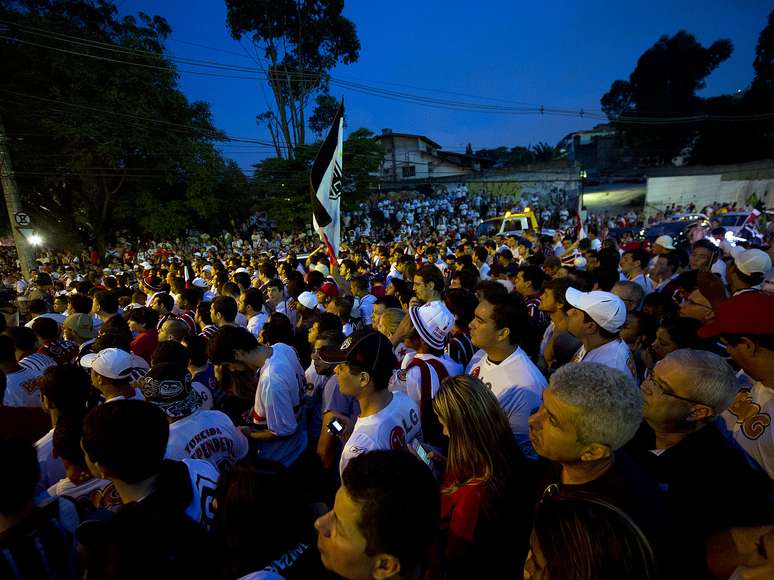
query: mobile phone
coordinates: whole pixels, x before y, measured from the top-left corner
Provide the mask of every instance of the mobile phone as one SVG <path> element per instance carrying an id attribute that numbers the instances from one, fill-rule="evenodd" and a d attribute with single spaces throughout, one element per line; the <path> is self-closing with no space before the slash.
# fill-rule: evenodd
<path id="1" fill-rule="evenodd" d="M 415 438 L 411 443 L 412 447 L 416 452 L 418 456 L 427 466 L 432 468 L 432 460 L 429 458 L 427 453 L 422 444 Z"/>
<path id="2" fill-rule="evenodd" d="M 343 432 L 345 428 L 339 419 L 334 417 L 335 418 L 331 419 L 327 426 L 329 432 L 335 435 L 339 435 Z"/>

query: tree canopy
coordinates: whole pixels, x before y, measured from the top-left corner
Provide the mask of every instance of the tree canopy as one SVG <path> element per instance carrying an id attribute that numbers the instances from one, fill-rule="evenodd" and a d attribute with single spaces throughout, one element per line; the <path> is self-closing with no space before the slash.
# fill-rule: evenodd
<path id="1" fill-rule="evenodd" d="M 274 107 L 256 117 L 257 123 L 266 125 L 271 135 L 277 158 L 291 158 L 306 141 L 307 109 L 312 98 L 319 93 L 327 92 L 330 70 L 340 63 L 347 64 L 358 61 L 360 46 L 354 23 L 342 15 L 344 0 L 226 0 L 228 28 L 233 38 L 239 40 L 246 36 L 252 41 L 255 59 L 265 73 L 274 98 Z M 318 104 L 313 132 L 322 126 L 319 121 L 326 103 Z"/>
<path id="2" fill-rule="evenodd" d="M 236 215 L 249 194 L 246 176 L 231 162 L 225 162 L 214 146 L 224 137 L 214 128 L 208 104 L 188 101 L 178 87 L 175 67 L 164 55 L 164 42 L 171 30 L 164 18 L 142 14 L 119 18 L 116 7 L 106 0 L 1 0 L 0 20 L 8 39 L 0 39 L 0 115 L 4 119 L 21 194 L 28 207 L 40 208 L 37 222 L 58 230 L 71 241 L 89 239 L 103 245 L 109 233 L 126 226 L 153 235 L 166 236 L 183 233 L 187 227 L 201 225 L 214 229 Z"/>
<path id="3" fill-rule="evenodd" d="M 753 68 L 755 75 L 750 85 L 736 94 L 702 97 L 697 93 L 706 87 L 706 78 L 732 54 L 733 46 L 729 40 L 720 39 L 705 47 L 690 33 L 682 30 L 673 36 L 664 35 L 640 57 L 628 80 L 615 80 L 606 94 L 601 99 L 601 107 L 622 137 L 622 141 L 643 164 L 667 164 L 679 159 L 691 164 L 713 164 L 739 162 L 771 157 L 774 153 L 774 120 L 765 116 L 774 112 L 774 11 L 769 15 L 768 24 L 760 34 Z"/>

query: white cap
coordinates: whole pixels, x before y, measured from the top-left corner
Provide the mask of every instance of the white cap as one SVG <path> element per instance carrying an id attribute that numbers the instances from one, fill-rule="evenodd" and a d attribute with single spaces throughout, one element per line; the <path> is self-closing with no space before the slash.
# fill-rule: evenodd
<path id="1" fill-rule="evenodd" d="M 240 267 L 235 270 L 235 273 L 249 273 L 246 267 Z"/>
<path id="2" fill-rule="evenodd" d="M 655 240 L 654 245 L 658 245 L 668 250 L 675 250 L 674 242 L 672 237 L 668 235 L 661 235 Z"/>
<path id="3" fill-rule="evenodd" d="M 623 326 L 627 317 L 627 311 L 624 302 L 617 296 L 609 292 L 600 291 L 582 292 L 570 286 L 566 291 L 565 298 L 568 304 L 588 314 L 590 318 L 602 328 L 612 333 L 618 333 Z"/>
<path id="4" fill-rule="evenodd" d="M 439 350 L 444 348 L 446 339 L 454 324 L 455 320 L 453 315 L 441 301 L 434 301 L 419 307 L 415 306 L 409 308 L 409 315 L 412 323 L 423 341 L 432 347 Z"/>
<path id="5" fill-rule="evenodd" d="M 210 272 L 214 269 L 213 268 L 211 265 L 207 264 L 202 267 L 202 271 L 209 272 Z"/>
<path id="6" fill-rule="evenodd" d="M 192 280 L 192 285 L 201 288 L 206 288 L 209 286 L 208 282 L 204 279 L 200 277 L 197 277 Z"/>
<path id="7" fill-rule="evenodd" d="M 759 249 L 749 249 L 745 250 L 736 245 L 731 251 L 736 266 L 739 271 L 746 275 L 761 274 L 765 274 L 771 270 L 772 266 L 772 262 L 770 256 L 765 252 Z"/>
<path id="8" fill-rule="evenodd" d="M 587 262 L 586 258 L 582 256 L 579 256 L 574 259 L 573 264 L 574 267 L 579 270 L 584 271 L 586 270 Z"/>
<path id="9" fill-rule="evenodd" d="M 147 269 L 151 269 L 153 267 L 150 263 L 146 261 L 141 264 L 142 267 L 147 270 Z"/>
<path id="10" fill-rule="evenodd" d="M 314 292 L 306 291 L 300 294 L 297 300 L 300 304 L 309 309 L 313 309 L 317 307 L 318 302 L 317 301 L 316 295 Z"/>
<path id="11" fill-rule="evenodd" d="M 147 368 L 147 363 L 138 363 L 137 356 L 118 348 L 107 348 L 95 353 L 86 354 L 81 358 L 80 363 L 82 367 L 93 370 L 98 374 L 111 379 L 125 379 L 130 377 L 134 368 L 143 367 Z"/>

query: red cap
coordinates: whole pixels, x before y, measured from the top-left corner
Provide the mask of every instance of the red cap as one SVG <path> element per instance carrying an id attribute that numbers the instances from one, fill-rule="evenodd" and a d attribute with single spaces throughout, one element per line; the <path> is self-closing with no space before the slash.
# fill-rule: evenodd
<path id="1" fill-rule="evenodd" d="M 330 297 L 334 298 L 339 296 L 339 291 L 337 286 L 333 283 L 329 282 L 324 282 L 320 288 L 320 291 L 324 294 Z"/>
<path id="2" fill-rule="evenodd" d="M 721 334 L 752 335 L 774 335 L 774 296 L 760 291 L 748 291 L 721 302 L 715 309 L 715 319 L 700 329 L 698 333 L 700 337 L 705 338 L 715 337 Z"/>

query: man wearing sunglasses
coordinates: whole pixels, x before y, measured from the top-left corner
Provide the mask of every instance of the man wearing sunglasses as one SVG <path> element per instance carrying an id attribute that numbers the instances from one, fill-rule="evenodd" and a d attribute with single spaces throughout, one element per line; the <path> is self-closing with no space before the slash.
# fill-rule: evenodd
<path id="1" fill-rule="evenodd" d="M 641 386 L 644 399 L 644 425 L 639 434 L 627 447 L 666 492 L 668 501 L 683 540 L 683 557 L 697 577 L 706 577 L 705 539 L 711 533 L 731 527 L 761 525 L 772 521 L 772 506 L 767 493 L 768 480 L 762 471 L 753 469 L 741 449 L 728 440 L 717 427 L 716 420 L 731 405 L 738 390 L 738 384 L 734 371 L 720 356 L 706 351 L 680 349 L 669 354 L 661 360 Z"/>

